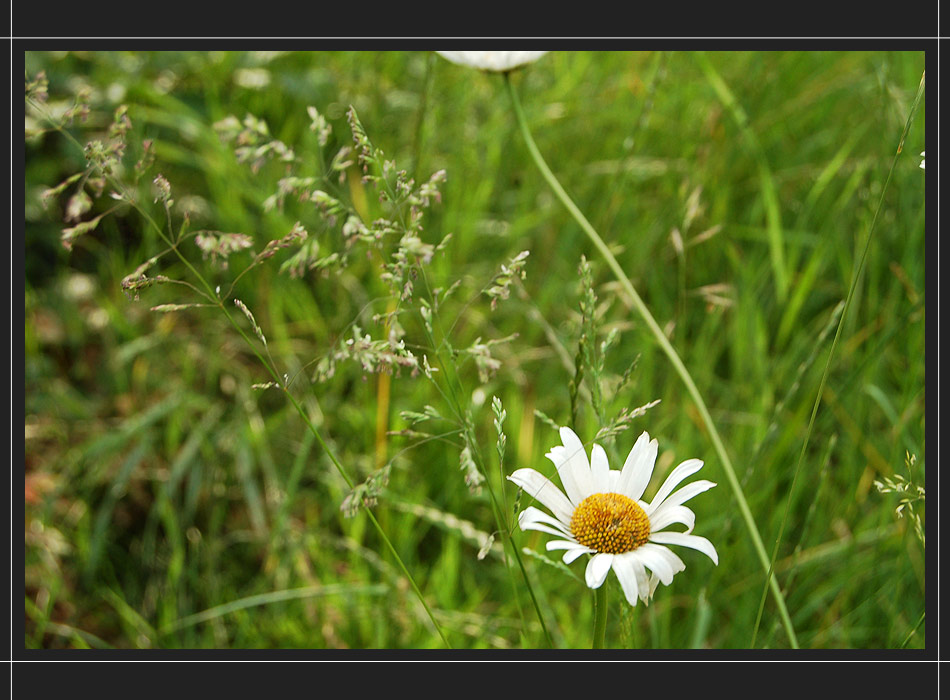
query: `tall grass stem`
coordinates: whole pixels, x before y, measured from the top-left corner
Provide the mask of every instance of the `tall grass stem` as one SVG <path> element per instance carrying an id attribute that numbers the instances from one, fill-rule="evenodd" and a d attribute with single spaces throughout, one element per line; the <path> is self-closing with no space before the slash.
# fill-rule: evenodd
<path id="1" fill-rule="evenodd" d="M 768 567 L 767 582 L 773 581 L 774 566 L 780 544 L 787 522 L 798 478 L 800 473 L 832 362 L 849 309 L 869 251 L 875 225 L 882 210 L 885 197 L 908 132 L 916 114 L 925 86 L 925 72 L 921 78 L 915 98 L 907 117 L 875 210 L 873 217 L 870 223 L 862 252 L 853 269 L 851 281 L 837 327 L 819 384 L 803 443 L 790 487 L 783 516 Z M 759 606 L 750 647 L 754 647 L 763 611 L 766 594 L 764 588 Z"/>
<path id="2" fill-rule="evenodd" d="M 284 392 L 347 484 L 352 489 L 353 483 L 345 469 L 297 401 L 290 392 L 284 381 L 273 367 L 260 353 L 255 344 L 235 321 L 213 290 L 210 284 L 195 268 L 179 249 L 178 242 L 168 238 L 162 229 L 133 196 L 126 193 L 122 184 L 112 175 L 102 171 L 102 175 L 112 183 L 124 198 L 157 232 L 176 254 L 180 260 L 205 288 L 210 296 L 216 300 L 215 305 L 222 311 L 229 322 L 237 331 Z M 452 648 L 416 583 L 404 563 L 370 509 L 364 505 L 364 510 L 417 596 L 445 646 Z M 43 114 L 48 123 L 57 131 L 75 144 L 83 152 L 83 147 L 75 137 L 67 131 L 40 105 L 31 99 L 30 104 Z"/>
<path id="3" fill-rule="evenodd" d="M 785 260 L 783 231 L 778 191 L 764 150 L 750 126 L 748 117 L 727 85 L 703 52 L 697 52 L 695 57 L 721 102 L 731 114 L 740 132 L 748 150 L 755 161 L 758 173 L 766 216 L 766 231 L 778 301 L 784 305 L 787 298 L 789 286 L 789 277 Z"/>
<path id="4" fill-rule="evenodd" d="M 606 244 L 563 188 L 544 160 L 532 137 L 519 99 L 507 72 L 504 78 L 520 130 L 529 152 L 539 170 L 557 197 L 568 210 L 603 257 L 677 372 L 695 403 L 712 441 L 734 494 L 761 564 L 767 575 L 770 570 L 770 561 L 731 461 L 703 399 L 686 367 Z M 781 589 L 773 577 L 767 577 L 790 643 L 793 648 L 798 648 L 798 642 Z"/>
<path id="5" fill-rule="evenodd" d="M 438 344 L 429 328 L 423 323 L 428 340 L 445 374 L 448 394 L 440 390 L 462 427 L 462 431 L 465 441 L 472 449 L 472 456 L 480 473 L 484 476 L 486 488 L 498 530 L 503 535 L 504 541 L 510 548 L 526 586 L 548 646 L 553 647 L 553 642 L 517 546 L 512 537 L 512 527 L 508 519 L 507 506 L 503 511 L 495 492 L 487 463 L 481 452 L 470 417 L 463 409 L 460 397 L 463 392 L 456 365 L 452 360 L 452 352 L 450 347 L 447 361 L 443 356 L 443 349 L 448 343 L 448 335 L 442 326 L 440 316 L 435 314 L 435 324 L 439 329 L 442 339 Z M 524 616 L 514 576 L 507 555 L 504 560 L 512 584 L 516 605 L 524 623 Z M 431 300 L 435 300 L 428 279 L 423 269 L 421 276 Z M 504 495 L 505 484 L 503 477 L 500 487 Z M 433 380 L 433 384 L 438 388 L 438 383 Z"/>

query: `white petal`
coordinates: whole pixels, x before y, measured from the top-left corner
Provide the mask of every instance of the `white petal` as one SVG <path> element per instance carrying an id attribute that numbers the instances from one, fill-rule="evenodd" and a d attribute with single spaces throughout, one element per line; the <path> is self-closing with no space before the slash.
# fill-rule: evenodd
<path id="1" fill-rule="evenodd" d="M 524 523 L 519 518 L 519 524 L 521 527 L 522 531 L 533 530 L 553 535 L 559 537 L 564 537 L 564 534 L 555 529 L 545 525 L 536 523 Z"/>
<path id="2" fill-rule="evenodd" d="M 570 428 L 562 427 L 560 431 L 563 447 L 553 447 L 548 456 L 557 464 L 559 474 L 567 496 L 575 506 L 593 493 L 591 482 L 590 466 L 583 444 L 577 436 Z"/>
<path id="3" fill-rule="evenodd" d="M 565 551 L 562 559 L 565 564 L 570 564 L 583 554 L 588 553 L 594 553 L 594 550 L 581 546 L 577 548 Z"/>
<path id="4" fill-rule="evenodd" d="M 554 465 L 562 484 L 564 493 L 573 507 L 576 507 L 582 499 L 577 499 L 578 492 L 573 480 L 567 470 L 567 463 L 565 451 L 562 445 L 558 445 L 551 448 L 545 455 Z"/>
<path id="5" fill-rule="evenodd" d="M 609 492 L 620 493 L 619 489 L 619 485 L 621 474 L 621 470 L 610 470 L 608 473 L 608 484 Z"/>
<path id="6" fill-rule="evenodd" d="M 714 563 L 718 565 L 718 555 L 713 545 L 704 537 L 684 533 L 672 532 L 659 532 L 650 534 L 649 541 L 658 543 L 678 545 L 688 547 L 702 552 L 711 558 Z"/>
<path id="7" fill-rule="evenodd" d="M 645 430 L 639 437 L 627 457 L 621 471 L 621 476 L 618 486 L 618 492 L 634 500 L 640 499 L 651 478 L 658 450 L 658 444 L 655 439 L 651 441 L 648 434 Z"/>
<path id="8" fill-rule="evenodd" d="M 592 446 L 590 461 L 591 478 L 593 493 L 606 493 L 610 491 L 609 462 L 605 451 L 598 443 Z"/>
<path id="9" fill-rule="evenodd" d="M 519 524 L 522 530 L 531 529 L 547 532 L 561 536 L 565 536 L 572 540 L 574 539 L 570 530 L 559 521 L 548 514 L 532 506 L 529 506 L 519 514 Z M 542 529 L 536 526 L 540 524 L 554 529 Z"/>
<path id="10" fill-rule="evenodd" d="M 628 555 L 637 580 L 638 594 L 645 605 L 648 604 L 650 598 L 656 585 L 654 580 L 658 580 L 654 574 L 651 579 L 647 574 L 643 564 L 634 556 Z"/>
<path id="11" fill-rule="evenodd" d="M 577 507 L 584 498 L 573 477 L 569 464 L 565 448 L 560 444 L 551 448 L 545 456 L 555 465 L 566 495 L 573 507 Z"/>
<path id="12" fill-rule="evenodd" d="M 563 556 L 564 563 L 569 564 L 583 554 L 595 552 L 591 549 L 574 541 L 560 540 L 551 540 L 546 543 L 546 549 L 550 551 L 563 549 L 566 550 Z"/>
<path id="13" fill-rule="evenodd" d="M 510 70 L 518 66 L 534 62 L 548 51 L 437 51 L 436 53 L 450 61 L 457 64 L 490 71 L 501 72 Z"/>
<path id="14" fill-rule="evenodd" d="M 589 562 L 585 572 L 585 577 L 588 587 L 593 588 L 598 588 L 603 584 L 610 569 L 614 558 L 614 554 L 601 552 L 593 556 Z"/>
<path id="15" fill-rule="evenodd" d="M 686 533 L 692 532 L 695 522 L 695 515 L 688 507 L 677 505 L 670 505 L 668 502 L 663 504 L 649 517 L 651 532 L 655 533 L 660 531 L 672 524 L 677 523 L 684 524 L 687 528 Z"/>
<path id="16" fill-rule="evenodd" d="M 539 472 L 529 468 L 523 468 L 515 471 L 508 478 L 527 493 L 549 509 L 564 525 L 569 525 L 573 514 L 574 508 L 570 502 L 556 485 Z"/>
<path id="17" fill-rule="evenodd" d="M 657 545 L 653 545 L 647 543 L 634 550 L 637 559 L 659 577 L 661 582 L 667 585 L 672 581 L 674 574 L 673 567 L 668 558 L 661 552 L 662 548 Z"/>
<path id="18" fill-rule="evenodd" d="M 716 486 L 716 483 L 706 480 L 699 480 L 684 486 L 680 489 L 671 494 L 664 500 L 658 504 L 654 512 L 656 512 L 668 505 L 677 506 L 689 500 L 696 495 Z"/>
<path id="19" fill-rule="evenodd" d="M 646 513 L 649 515 L 652 510 L 659 506 L 663 501 L 681 481 L 698 471 L 703 465 L 702 460 L 694 459 L 690 459 L 683 462 L 674 469 L 671 472 L 658 491 L 650 505 L 650 510 Z"/>
<path id="20" fill-rule="evenodd" d="M 660 555 L 665 559 L 672 569 L 674 575 L 685 570 L 686 566 L 684 562 L 673 551 L 666 547 L 657 545 L 659 550 Z M 650 546 L 656 546 L 654 545 L 647 545 Z"/>
<path id="21" fill-rule="evenodd" d="M 612 567 L 620 583 L 627 601 L 632 606 L 636 606 L 639 595 L 636 567 L 634 558 L 625 553 L 620 555 L 615 556 Z"/>

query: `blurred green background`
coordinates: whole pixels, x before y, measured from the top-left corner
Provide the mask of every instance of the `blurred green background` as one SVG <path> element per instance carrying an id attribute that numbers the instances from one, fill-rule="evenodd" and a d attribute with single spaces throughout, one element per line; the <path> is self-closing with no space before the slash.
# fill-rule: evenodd
<path id="1" fill-rule="evenodd" d="M 922 648 L 925 550 L 907 517 L 896 517 L 899 495 L 878 493 L 873 481 L 898 475 L 924 484 L 924 170 L 924 109 L 920 104 L 871 232 L 875 212 L 924 68 L 924 52 L 551 52 L 512 77 L 538 145 L 556 175 L 608 244 L 688 366 L 720 429 L 769 552 L 777 535 L 832 338 L 835 308 L 847 295 L 856 261 L 871 230 L 870 250 L 835 353 L 779 550 L 776 568 L 802 648 Z M 363 513 L 348 519 L 339 510 L 348 488 L 281 392 L 250 388 L 271 379 L 245 343 L 214 308 L 159 315 L 148 308 L 185 299 L 187 288 L 157 285 L 130 299 L 119 283 L 163 245 L 135 210 L 120 206 L 67 252 L 60 243 L 66 195 L 43 207 L 42 192 L 84 168 L 83 151 L 60 133 L 27 137 L 25 172 L 25 644 L 27 648 L 430 648 L 442 644 Z M 543 454 L 559 440 L 535 409 L 562 425 L 572 423 L 570 388 L 580 331 L 581 255 L 592 261 L 600 334 L 621 333 L 605 357 L 609 414 L 663 399 L 606 447 L 616 469 L 642 429 L 659 438 L 660 452 L 652 490 L 675 463 L 698 456 L 717 488 L 692 501 L 699 533 L 716 544 L 719 567 L 695 551 L 679 552 L 688 567 L 646 607 L 627 607 L 613 578 L 607 643 L 615 647 L 748 648 L 765 578 L 693 401 L 583 233 L 547 188 L 520 138 L 502 78 L 452 64 L 429 52 L 104 51 L 26 53 L 27 79 L 45 70 L 52 113 L 86 95 L 91 113 L 67 129 L 82 144 L 107 129 L 119 104 L 129 106 L 129 169 L 151 138 L 157 161 L 142 184 L 140 201 L 157 219 L 164 216 L 147 184 L 159 172 L 171 182 L 176 217 L 188 211 L 191 228 L 248 234 L 258 250 L 300 221 L 328 254 L 342 247 L 338 228 L 328 227 L 312 203 L 288 200 L 283 210 L 263 208 L 289 165 L 271 159 L 253 173 L 216 134 L 213 123 L 252 113 L 295 152 L 294 174 L 313 176 L 352 138 L 344 116 L 352 104 L 374 144 L 419 182 L 443 168 L 448 177 L 424 221 L 427 243 L 453 236 L 427 272 L 435 287 L 463 281 L 444 319 L 455 326 L 456 347 L 519 334 L 492 349 L 502 367 L 486 384 L 470 361 L 462 363 L 462 381 L 488 457 L 495 457 L 491 396 L 507 409 L 505 471 L 548 465 Z M 391 478 L 374 511 L 456 648 L 502 648 L 539 645 L 537 620 L 522 590 L 523 622 L 497 548 L 480 561 L 479 546 L 495 526 L 486 497 L 466 489 L 454 441 L 381 434 L 408 427 L 399 413 L 442 401 L 429 385 L 405 372 L 391 378 L 388 400 L 378 378 L 349 361 L 326 383 L 310 382 L 315 363 L 357 324 L 380 338 L 370 316 L 387 308 L 377 261 L 353 254 L 347 266 L 294 279 L 277 271 L 283 255 L 240 279 L 234 293 L 253 311 L 277 365 L 294 377 L 293 392 L 357 481 L 392 459 Z M 585 585 L 552 565 L 540 532 L 515 535 L 539 556 L 525 558 L 557 645 L 589 647 L 593 597 Z M 494 312 L 479 291 L 503 263 L 529 249 L 526 278 Z M 184 245 L 193 263 L 214 284 L 228 285 L 251 257 L 239 252 L 224 272 Z M 337 196 L 378 215 L 375 193 L 354 178 L 333 184 Z M 788 646 L 770 597 L 756 646 Z M 306 107 L 315 106 L 334 129 L 322 155 Z M 589 442 L 600 427 L 588 408 L 573 426 Z M 190 272 L 168 256 L 159 272 L 183 280 Z M 637 367 L 619 391 L 609 390 L 635 359 Z M 89 215 L 115 205 L 105 194 Z M 27 131 L 43 126 L 27 108 Z"/>

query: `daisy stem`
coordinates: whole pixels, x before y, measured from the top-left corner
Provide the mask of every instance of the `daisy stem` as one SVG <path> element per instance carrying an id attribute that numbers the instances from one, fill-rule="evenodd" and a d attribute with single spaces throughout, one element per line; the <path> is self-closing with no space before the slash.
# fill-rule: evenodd
<path id="1" fill-rule="evenodd" d="M 798 649 L 798 641 L 786 605 L 783 593 L 775 578 L 770 575 L 770 559 L 756 525 L 731 461 L 703 399 L 690 374 L 674 348 L 637 292 L 609 248 L 563 188 L 544 160 L 532 137 L 520 102 L 509 75 L 505 72 L 504 79 L 522 136 L 531 156 L 542 175 L 557 197 L 567 209 L 603 257 L 687 388 L 708 431 L 738 505 L 742 517 L 745 522 L 760 562 L 766 574 L 791 646 Z"/>
<path id="2" fill-rule="evenodd" d="M 605 580 L 601 586 L 594 590 L 595 598 L 595 614 L 592 649 L 604 649 L 607 617 L 607 590 L 608 582 Z"/>

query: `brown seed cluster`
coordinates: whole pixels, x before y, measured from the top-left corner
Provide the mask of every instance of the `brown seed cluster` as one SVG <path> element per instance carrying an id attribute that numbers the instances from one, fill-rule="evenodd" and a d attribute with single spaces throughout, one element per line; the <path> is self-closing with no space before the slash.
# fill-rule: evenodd
<path id="1" fill-rule="evenodd" d="M 617 554 L 633 550 L 647 542 L 650 532 L 649 518 L 641 507 L 634 501 L 626 496 L 616 493 L 598 493 L 585 498 L 576 508 L 571 521 L 571 531 L 579 543 L 596 551 Z"/>

